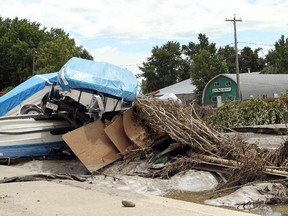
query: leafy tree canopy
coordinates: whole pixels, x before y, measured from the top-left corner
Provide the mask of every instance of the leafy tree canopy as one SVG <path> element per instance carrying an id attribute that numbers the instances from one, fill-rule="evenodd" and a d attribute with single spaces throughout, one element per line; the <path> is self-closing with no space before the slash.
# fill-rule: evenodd
<path id="1" fill-rule="evenodd" d="M 249 47 L 245 47 L 239 52 L 238 56 L 239 60 L 239 72 L 242 73 L 247 73 L 249 68 L 251 72 L 257 72 L 261 71 L 264 67 L 265 63 L 264 59 L 260 58 L 259 55 L 259 51 L 261 51 L 261 48 L 256 48 L 258 49 L 253 50 Z M 218 50 L 218 54 L 223 58 L 227 65 L 228 69 L 228 73 L 236 73 L 236 59 L 235 48 L 231 46 L 227 45 L 224 47 L 220 47 Z"/>
<path id="2" fill-rule="evenodd" d="M 224 47 L 220 47 L 218 50 L 218 55 L 222 57 L 222 58 L 226 63 L 228 69 L 228 73 L 235 73 L 236 71 L 236 67 L 235 58 L 236 60 L 235 48 L 231 46 L 227 45 Z"/>
<path id="3" fill-rule="evenodd" d="M 199 43 L 197 44 L 196 44 L 193 42 L 189 42 L 189 44 L 188 45 L 184 45 L 182 46 L 183 54 L 187 56 L 191 61 L 195 55 L 200 53 L 200 51 L 204 49 L 208 51 L 211 55 L 216 55 L 217 50 L 216 48 L 216 44 L 214 43 L 209 43 L 208 37 L 204 34 L 201 34 L 201 32 L 198 36 Z"/>
<path id="4" fill-rule="evenodd" d="M 139 68 L 144 72 L 142 76 L 146 79 L 143 82 L 143 92 L 149 92 L 157 90 L 176 83 L 183 80 L 187 79 L 191 77 L 190 70 L 191 65 L 194 57 L 204 50 L 205 50 L 213 57 L 217 54 L 216 43 L 209 43 L 208 37 L 204 34 L 198 34 L 199 45 L 191 41 L 188 45 L 184 45 L 181 47 L 179 42 L 169 41 L 161 47 L 153 47 L 151 57 L 148 58 L 147 62 L 144 62 L 142 67 Z"/>
<path id="5" fill-rule="evenodd" d="M 260 58 L 258 54 L 261 49 L 262 48 L 258 48 L 253 51 L 250 47 L 244 47 L 241 51 L 239 58 L 239 69 L 240 73 L 247 73 L 248 71 L 249 70 L 253 72 L 257 72 L 261 71 L 264 67 L 265 64 L 264 59 Z"/>
<path id="6" fill-rule="evenodd" d="M 143 67 L 139 67 L 143 72 L 142 76 L 146 79 L 143 82 L 143 92 L 149 92 L 157 90 L 176 83 L 185 79 L 189 78 L 188 65 L 182 57 L 180 43 L 175 41 L 169 41 L 161 47 L 155 46 L 152 50 L 152 55 L 148 58 L 147 62 L 143 62 Z"/>
<path id="7" fill-rule="evenodd" d="M 266 56 L 266 65 L 265 67 L 262 71 L 262 73 L 279 73 L 283 74 L 288 73 L 288 38 L 284 38 L 286 37 L 283 35 L 282 35 L 279 40 L 275 43 L 274 48 L 273 50 L 270 50 Z"/>
<path id="8" fill-rule="evenodd" d="M 74 39 L 69 38 L 69 34 L 65 33 L 62 29 L 54 29 L 48 30 L 44 27 L 42 29 L 40 24 L 36 22 L 31 22 L 26 19 L 18 19 L 17 17 L 13 19 L 5 18 L 0 17 L 0 81 L 0 89 L 11 87 L 14 87 L 28 78 L 32 76 L 33 60 L 33 55 L 35 55 L 35 69 L 36 73 L 46 73 L 58 71 L 63 65 L 68 60 L 72 57 L 79 57 L 93 60 L 93 57 L 82 47 L 76 46 Z"/>

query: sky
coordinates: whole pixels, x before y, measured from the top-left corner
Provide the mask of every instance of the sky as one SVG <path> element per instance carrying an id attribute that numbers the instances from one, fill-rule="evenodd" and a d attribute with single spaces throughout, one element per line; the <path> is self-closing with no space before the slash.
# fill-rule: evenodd
<path id="1" fill-rule="evenodd" d="M 40 23 L 42 27 L 63 29 L 70 37 L 75 39 L 77 45 L 82 46 L 93 56 L 95 61 L 105 61 L 125 68 L 136 74 L 141 72 L 138 67 L 150 57 L 153 47 L 160 47 L 170 41 L 178 41 L 182 45 L 186 45 L 190 42 L 198 43 L 198 37 L 199 33 L 205 34 L 211 43 L 216 43 L 217 48 L 229 45 L 234 47 L 234 27 L 232 21 L 225 21 L 235 18 L 242 21 L 236 22 L 238 49 L 248 46 L 254 49 L 258 47 L 263 48 L 259 55 L 264 57 L 268 50 L 273 49 L 275 43 L 283 35 L 288 38 L 288 0 L 0 0 L 0 17 L 5 18 L 18 18 Z"/>

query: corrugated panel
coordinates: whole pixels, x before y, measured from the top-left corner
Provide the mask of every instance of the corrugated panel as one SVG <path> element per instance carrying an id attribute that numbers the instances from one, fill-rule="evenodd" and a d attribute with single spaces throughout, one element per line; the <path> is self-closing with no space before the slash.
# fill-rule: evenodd
<path id="1" fill-rule="evenodd" d="M 285 92 L 288 88 L 288 74 L 260 74 L 259 72 L 256 72 L 252 73 L 248 73 L 240 74 L 240 88 L 242 96 L 242 99 L 249 99 L 251 94 L 255 98 L 262 98 L 263 95 L 267 95 L 268 99 L 270 97 L 274 97 L 274 94 L 278 94 L 279 96 Z M 222 74 L 232 79 L 236 82 L 236 74 Z"/>
<path id="2" fill-rule="evenodd" d="M 160 92 L 155 96 L 161 96 L 167 93 L 174 93 L 175 95 L 184 94 L 192 94 L 196 88 L 191 82 L 191 79 L 188 79 L 177 83 L 170 86 L 168 86 L 159 90 Z"/>

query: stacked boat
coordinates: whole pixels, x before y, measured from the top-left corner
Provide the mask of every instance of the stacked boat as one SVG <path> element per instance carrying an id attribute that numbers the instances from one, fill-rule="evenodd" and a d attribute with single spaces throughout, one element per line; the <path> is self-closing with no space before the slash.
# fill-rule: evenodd
<path id="1" fill-rule="evenodd" d="M 110 64 L 77 58 L 72 58 L 65 64 L 59 72 L 42 76 L 37 75 L 29 79 L 0 98 L 0 159 L 24 157 L 45 156 L 57 155 L 61 152 L 69 150 L 69 148 L 63 140 L 62 135 L 85 124 L 107 116 L 113 116 L 113 112 L 119 112 L 126 109 L 131 106 L 135 96 L 136 96 L 138 83 L 135 77 L 131 72 Z"/>

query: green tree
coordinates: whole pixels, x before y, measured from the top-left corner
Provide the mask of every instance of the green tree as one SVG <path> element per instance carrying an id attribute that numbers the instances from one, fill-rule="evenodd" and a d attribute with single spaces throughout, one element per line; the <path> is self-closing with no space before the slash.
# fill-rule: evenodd
<path id="1" fill-rule="evenodd" d="M 76 56 L 77 57 L 83 57 L 92 60 L 93 58 L 88 52 L 81 47 L 77 47 L 75 43 L 74 39 L 69 38 L 69 34 L 67 34 L 61 29 L 57 29 L 52 28 L 48 35 L 48 40 L 44 42 L 39 44 L 39 48 L 37 50 L 37 55 L 35 63 L 35 70 L 39 73 L 47 73 L 55 71 L 59 71 L 64 64 L 72 57 Z"/>
<path id="2" fill-rule="evenodd" d="M 218 55 L 220 55 L 225 62 L 226 62 L 228 70 L 228 73 L 236 73 L 236 64 L 235 60 L 236 56 L 235 52 L 235 48 L 228 45 L 224 46 L 226 47 L 220 47 L 218 50 Z"/>
<path id="3" fill-rule="evenodd" d="M 216 45 L 215 43 L 209 43 L 208 37 L 204 34 L 201 34 L 201 32 L 198 36 L 199 43 L 197 44 L 193 42 L 189 42 L 189 44 L 187 45 L 183 45 L 182 47 L 182 51 L 188 61 L 192 59 L 193 59 L 193 57 L 201 52 L 201 50 L 205 49 L 206 50 L 212 55 L 216 55 L 217 52 Z"/>
<path id="4" fill-rule="evenodd" d="M 194 56 L 193 59 L 190 70 L 191 74 L 192 82 L 192 84 L 196 86 L 196 98 L 199 102 L 201 101 L 202 93 L 205 87 L 209 80 L 213 78 L 215 76 L 222 73 L 226 73 L 228 69 L 226 64 L 225 62 L 220 55 L 214 55 L 205 49 L 202 49 L 199 53 Z"/>
<path id="5" fill-rule="evenodd" d="M 147 62 L 143 62 L 143 66 L 138 68 L 143 72 L 142 76 L 146 79 L 143 82 L 143 92 L 145 93 L 154 91 L 176 83 L 185 79 L 189 78 L 189 70 L 187 62 L 182 58 L 181 54 L 181 50 L 180 43 L 175 41 L 168 41 L 167 43 L 160 47 L 157 46 L 153 47 L 151 57 L 148 58 Z"/>
<path id="6" fill-rule="evenodd" d="M 266 64 L 265 68 L 260 72 L 265 73 L 279 73 L 283 74 L 288 73 L 288 38 L 285 38 L 284 34 L 283 36 L 282 34 L 280 38 L 275 44 L 274 50 L 270 50 L 268 53 L 266 57 Z"/>
<path id="7" fill-rule="evenodd" d="M 253 51 L 250 47 L 244 47 L 241 51 L 239 57 L 239 72 L 242 73 L 247 73 L 248 69 L 253 72 L 257 72 L 261 71 L 264 67 L 264 59 L 260 58 L 258 54 L 261 49 L 262 48 L 258 48 Z"/>
<path id="8" fill-rule="evenodd" d="M 20 20 L 16 18 L 12 20 L 10 19 L 4 19 L 0 17 L 0 77 L 1 80 L 0 85 L 0 89 L 10 86 L 14 86 L 25 80 L 31 70 L 32 66 L 32 56 L 28 56 L 32 53 L 31 49 L 35 48 L 36 44 L 41 40 L 43 34 L 45 34 L 45 30 L 40 30 L 40 24 L 36 23 L 29 23 L 26 19 Z"/>
<path id="9" fill-rule="evenodd" d="M 242 73 L 247 73 L 249 67 L 252 72 L 260 71 L 263 69 L 264 65 L 265 64 L 264 59 L 260 58 L 258 54 L 261 49 L 262 48 L 258 48 L 253 51 L 250 47 L 244 47 L 239 54 L 239 72 Z M 236 66 L 235 59 L 236 57 L 235 52 L 235 48 L 228 45 L 223 48 L 221 46 L 218 50 L 218 53 L 225 61 L 227 65 L 229 74 L 230 73 L 236 73 Z"/>
<path id="10" fill-rule="evenodd" d="M 14 87 L 28 78 L 32 76 L 33 58 L 35 51 L 37 51 L 37 55 L 35 59 L 35 71 L 38 73 L 46 73 L 58 71 L 71 56 L 93 59 L 93 57 L 82 47 L 77 47 L 74 40 L 68 37 L 70 36 L 62 30 L 53 28 L 49 31 L 36 22 L 31 22 L 26 19 L 18 19 L 17 17 L 13 19 L 5 19 L 0 16 L 0 90 L 5 88 Z"/>
<path id="11" fill-rule="evenodd" d="M 196 86 L 196 98 L 199 102 L 201 101 L 202 93 L 207 82 L 215 76 L 221 73 L 226 73 L 228 69 L 227 70 L 227 65 L 220 54 L 218 54 L 217 49 L 215 43 L 210 43 L 207 36 L 204 34 L 199 34 L 198 37 L 199 42 L 198 44 L 191 42 L 187 45 L 182 46 L 183 53 L 186 57 L 186 61 L 188 61 L 190 66 L 190 75 L 192 80 L 192 84 Z"/>

